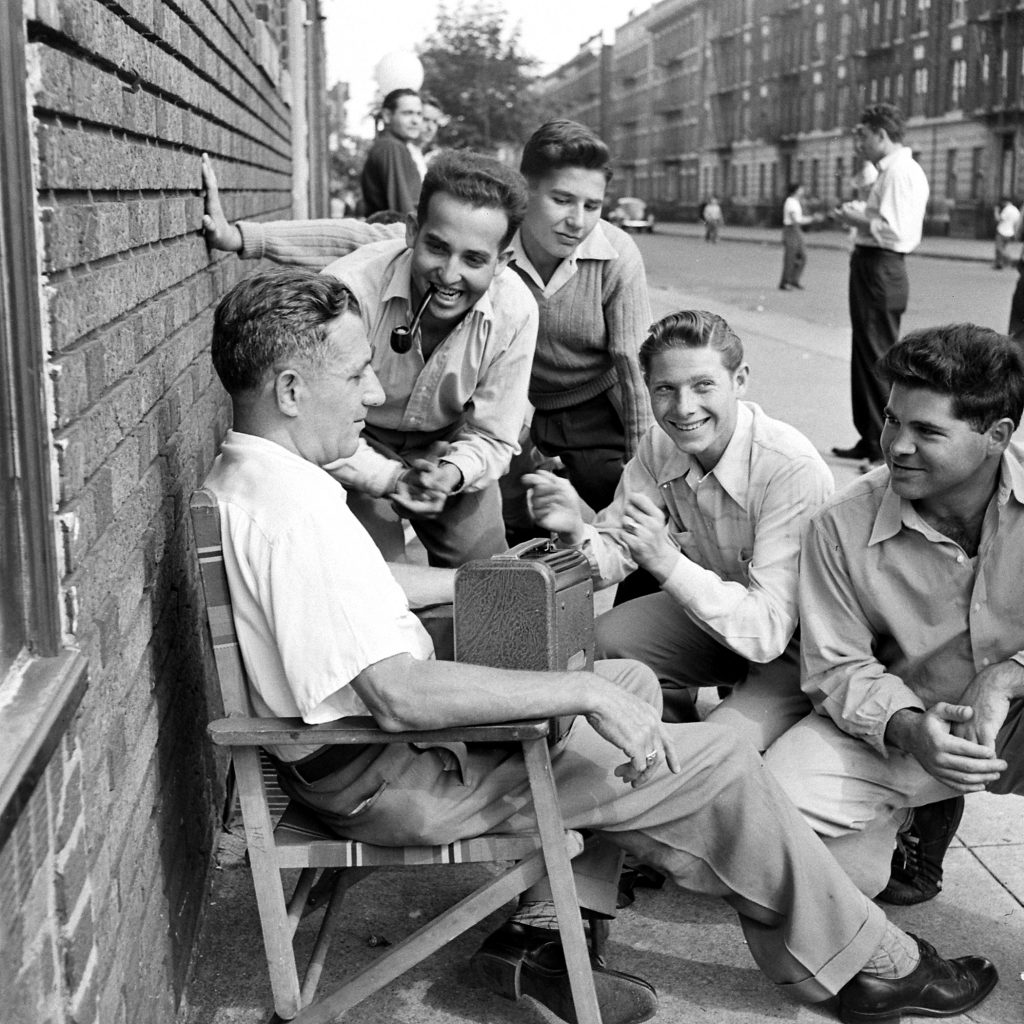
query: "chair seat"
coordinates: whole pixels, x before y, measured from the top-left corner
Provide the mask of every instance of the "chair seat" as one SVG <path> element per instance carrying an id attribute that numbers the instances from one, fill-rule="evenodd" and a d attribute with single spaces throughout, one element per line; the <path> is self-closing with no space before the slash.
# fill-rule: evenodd
<path id="1" fill-rule="evenodd" d="M 541 847 L 540 834 L 531 833 L 474 837 L 443 845 L 405 846 L 388 847 L 348 840 L 334 834 L 311 812 L 292 800 L 275 829 L 275 842 L 282 867 L 336 867 L 409 866 L 453 864 L 521 859 Z M 577 832 L 566 830 L 571 857 L 582 848 L 583 838 Z"/>

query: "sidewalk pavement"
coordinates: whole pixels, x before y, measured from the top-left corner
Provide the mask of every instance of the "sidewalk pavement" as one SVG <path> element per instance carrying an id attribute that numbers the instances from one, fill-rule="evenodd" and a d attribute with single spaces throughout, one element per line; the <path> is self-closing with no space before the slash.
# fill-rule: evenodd
<path id="1" fill-rule="evenodd" d="M 980 239 L 925 235 L 911 257 L 933 258 L 992 263 L 994 254 L 994 240 Z M 727 224 L 720 229 L 719 244 L 739 241 L 778 245 L 781 249 L 781 229 Z M 847 232 L 835 228 L 828 227 L 803 232 L 806 248 L 832 249 L 850 251 L 851 245 Z M 656 234 L 703 238 L 704 232 L 703 224 L 698 222 L 658 222 L 655 227 Z"/>
<path id="2" fill-rule="evenodd" d="M 798 1005 L 767 981 L 752 961 L 732 911 L 721 900 L 692 896 L 668 884 L 660 891 L 639 890 L 635 904 L 621 912 L 611 931 L 609 966 L 647 978 L 657 987 L 661 1005 L 655 1024 L 759 1024 L 767 1019 L 813 1024 L 836 1019 L 829 1005 Z M 1002 983 L 978 1009 L 950 1021 L 983 1024 L 1020 1024 L 1024 1019 L 1024 798 L 971 795 L 959 833 L 945 859 L 945 888 L 936 900 L 912 908 L 886 908 L 895 923 L 932 941 L 946 956 L 981 952 L 996 961 Z M 182 1024 L 265 1024 L 275 1020 L 251 879 L 244 858 L 244 840 L 238 821 L 222 839 L 196 958 L 180 1016 Z M 528 998 L 511 1004 L 479 986 L 467 966 L 475 947 L 508 915 L 510 905 L 344 1016 L 347 1024 L 556 1024 L 559 1019 Z M 337 930 L 320 991 L 326 991 L 348 971 L 373 959 L 378 936 L 395 943 L 420 922 L 473 890 L 486 867 L 471 866 L 380 871 L 356 886 L 347 897 L 348 913 Z M 920 255 L 991 260 L 991 244 L 983 240 L 925 238 Z M 725 227 L 722 244 L 740 239 L 779 244 L 778 230 Z M 755 339 L 765 359 L 792 359 L 792 353 L 768 331 Z M 837 232 L 812 232 L 807 245 L 846 248 L 848 240 Z M 840 487 L 858 474 L 858 465 L 827 457 Z M 666 234 L 703 235 L 700 224 L 664 224 L 656 229 Z M 822 450 L 830 437 L 821 417 L 805 428 Z M 307 950 L 320 920 L 318 914 L 300 925 L 298 933 Z M 609 606 L 611 594 L 598 594 L 597 611 Z M 756 320 L 743 333 L 753 344 Z"/>

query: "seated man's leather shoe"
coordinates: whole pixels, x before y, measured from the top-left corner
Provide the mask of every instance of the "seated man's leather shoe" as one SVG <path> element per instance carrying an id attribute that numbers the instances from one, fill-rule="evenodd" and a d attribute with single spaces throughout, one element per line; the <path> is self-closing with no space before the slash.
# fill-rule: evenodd
<path id="1" fill-rule="evenodd" d="M 471 963 L 478 976 L 495 993 L 513 1001 L 527 994 L 542 1003 L 563 1020 L 573 1024 L 577 1021 L 566 964 L 558 933 L 509 921 L 488 937 L 472 958 Z M 637 977 L 608 969 L 592 960 L 594 983 L 603 1024 L 638 1024 L 653 1017 L 658 1007 L 656 990 L 648 983 Z"/>
<path id="2" fill-rule="evenodd" d="M 920 949 L 921 962 L 914 972 L 904 978 L 892 980 L 859 973 L 840 990 L 839 997 L 839 1015 L 844 1024 L 857 1024 L 899 1021 L 901 1013 L 926 1016 L 952 1016 L 964 1013 L 982 1001 L 996 985 L 998 976 L 995 966 L 984 957 L 970 956 L 949 960 L 942 959 L 930 944 L 913 935 Z"/>

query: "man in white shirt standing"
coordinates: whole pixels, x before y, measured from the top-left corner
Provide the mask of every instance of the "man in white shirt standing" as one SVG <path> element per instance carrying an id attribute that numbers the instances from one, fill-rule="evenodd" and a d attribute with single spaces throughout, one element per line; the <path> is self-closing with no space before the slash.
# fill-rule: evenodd
<path id="1" fill-rule="evenodd" d="M 880 438 L 887 390 L 874 372 L 878 361 L 898 340 L 901 317 L 908 303 L 909 284 L 903 258 L 920 244 L 929 188 L 924 171 L 914 159 L 910 148 L 902 144 L 904 119 L 900 109 L 885 103 L 866 107 L 854 132 L 856 153 L 875 164 L 879 172 L 863 210 L 854 202 L 846 202 L 835 211 L 837 218 L 857 230 L 850 266 L 849 303 L 852 330 L 851 393 L 854 423 L 860 438 L 850 448 L 834 447 L 832 452 L 839 457 L 881 462 Z"/>
<path id="2" fill-rule="evenodd" d="M 1020 221 L 1020 210 L 1008 196 L 1002 196 L 996 209 L 996 220 L 995 251 L 993 269 L 1000 270 L 1013 262 L 1010 256 L 1009 247 L 1016 236 Z"/>
<path id="3" fill-rule="evenodd" d="M 783 207 L 783 236 L 784 258 L 782 275 L 779 286 L 780 291 L 792 288 L 803 289 L 800 281 L 806 262 L 806 253 L 802 232 L 803 226 L 811 222 L 813 218 L 804 214 L 801 201 L 804 195 L 804 188 L 801 183 L 795 182 L 790 184 Z"/>

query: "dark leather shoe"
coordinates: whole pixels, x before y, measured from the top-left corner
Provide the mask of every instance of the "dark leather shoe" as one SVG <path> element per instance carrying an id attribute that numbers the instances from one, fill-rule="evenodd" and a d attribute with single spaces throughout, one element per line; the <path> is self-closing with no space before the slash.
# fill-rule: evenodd
<path id="1" fill-rule="evenodd" d="M 895 905 L 912 905 L 927 901 L 938 895 L 942 888 L 943 858 L 956 832 L 964 811 L 964 796 L 957 796 L 916 809 L 909 829 L 899 837 L 899 844 L 893 855 L 889 883 L 877 897 L 879 901 Z"/>
<path id="2" fill-rule="evenodd" d="M 881 461 L 881 451 L 876 447 L 868 444 L 862 440 L 856 444 L 848 448 L 835 447 L 831 448 L 832 454 L 840 458 L 858 460 Z"/>
<path id="3" fill-rule="evenodd" d="M 569 1024 L 576 1024 L 577 1019 L 561 942 L 556 932 L 508 921 L 488 937 L 472 958 L 471 963 L 478 976 L 489 989 L 507 999 L 517 1000 L 524 995 L 531 996 Z M 639 1024 L 654 1016 L 659 1007 L 655 988 L 641 978 L 608 969 L 592 962 L 594 982 L 603 1024 Z"/>
<path id="4" fill-rule="evenodd" d="M 964 1013 L 982 1001 L 996 985 L 998 976 L 995 966 L 985 957 L 970 956 L 949 960 L 941 958 L 930 944 L 912 935 L 918 944 L 922 960 L 914 972 L 902 979 L 890 980 L 859 973 L 839 991 L 839 1015 L 844 1024 L 862 1024 L 866 1022 L 899 1022 L 901 1013 L 925 1016 L 953 1016 Z"/>

